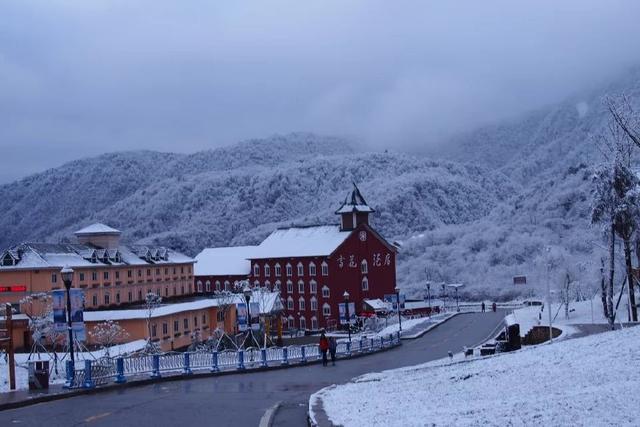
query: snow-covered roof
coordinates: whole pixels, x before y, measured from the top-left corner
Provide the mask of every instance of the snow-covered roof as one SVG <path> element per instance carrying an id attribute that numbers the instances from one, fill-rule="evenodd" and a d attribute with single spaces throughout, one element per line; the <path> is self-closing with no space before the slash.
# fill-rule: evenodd
<path id="1" fill-rule="evenodd" d="M 339 245 L 343 243 L 352 231 L 341 231 L 339 226 L 335 225 L 320 225 L 318 226 L 296 227 L 277 229 L 266 238 L 256 249 L 251 259 L 295 257 L 327 256 L 333 253 Z"/>
<path id="2" fill-rule="evenodd" d="M 343 204 L 336 212 L 336 214 L 342 214 L 344 213 L 359 212 L 371 213 L 375 211 L 371 208 L 370 208 L 354 182 L 353 185 L 353 189 L 350 194 L 347 195 Z"/>
<path id="3" fill-rule="evenodd" d="M 364 302 L 374 310 L 387 310 L 389 309 L 389 305 L 380 299 L 365 299 Z"/>
<path id="4" fill-rule="evenodd" d="M 99 234 L 116 234 L 120 235 L 122 232 L 109 226 L 101 223 L 95 223 L 79 230 L 74 233 L 76 235 Z"/>
<path id="5" fill-rule="evenodd" d="M 250 271 L 250 259 L 256 250 L 257 246 L 238 246 L 232 247 L 206 248 L 195 257 L 197 262 L 194 268 L 195 276 L 214 276 L 237 275 L 249 275 Z"/>
<path id="6" fill-rule="evenodd" d="M 10 252 L 17 255 L 17 261 L 12 265 L 0 265 L 0 270 L 61 268 L 66 265 L 72 268 L 129 265 L 146 265 L 188 263 L 196 262 L 192 258 L 180 253 L 164 248 L 156 248 L 157 252 L 166 255 L 161 258 L 148 258 L 137 256 L 137 249 L 119 245 L 118 249 L 106 250 L 90 244 L 67 244 L 37 243 L 25 243 L 12 248 L 7 251 L 0 253 L 0 257 L 5 253 Z M 99 256 L 94 261 L 91 257 L 94 253 Z"/>
<path id="7" fill-rule="evenodd" d="M 189 311 L 204 309 L 220 306 L 224 303 L 229 304 L 245 303 L 245 298 L 243 294 L 230 294 L 228 299 L 223 297 L 202 299 L 181 303 L 162 305 L 156 308 L 153 312 L 151 317 L 156 318 Z M 115 310 L 84 311 L 84 321 L 98 322 L 109 320 L 122 320 L 143 319 L 147 318 L 148 313 L 146 308 L 137 308 L 139 309 Z M 283 306 L 280 300 L 280 296 L 278 292 L 271 292 L 260 289 L 254 289 L 250 302 L 258 302 L 261 314 L 270 314 L 282 310 Z"/>

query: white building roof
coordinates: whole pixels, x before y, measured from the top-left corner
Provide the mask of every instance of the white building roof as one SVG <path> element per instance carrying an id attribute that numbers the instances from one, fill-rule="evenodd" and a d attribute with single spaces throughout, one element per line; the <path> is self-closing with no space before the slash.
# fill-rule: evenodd
<path id="1" fill-rule="evenodd" d="M 374 310 L 389 310 L 390 308 L 390 304 L 386 303 L 380 299 L 365 299 L 364 302 Z"/>
<path id="2" fill-rule="evenodd" d="M 122 232 L 109 226 L 101 223 L 95 223 L 79 230 L 74 233 L 75 235 L 96 234 L 120 234 Z"/>
<path id="3" fill-rule="evenodd" d="M 194 268 L 195 276 L 213 276 L 236 275 L 248 275 L 250 272 L 250 259 L 256 250 L 257 246 L 239 246 L 236 247 L 206 248 L 195 257 L 197 262 Z"/>
<path id="4" fill-rule="evenodd" d="M 319 225 L 321 226 L 297 227 L 279 229 L 270 234 L 257 248 L 255 254 L 250 258 L 255 259 L 294 257 L 329 256 L 348 238 L 352 231 L 341 231 L 338 225 Z"/>

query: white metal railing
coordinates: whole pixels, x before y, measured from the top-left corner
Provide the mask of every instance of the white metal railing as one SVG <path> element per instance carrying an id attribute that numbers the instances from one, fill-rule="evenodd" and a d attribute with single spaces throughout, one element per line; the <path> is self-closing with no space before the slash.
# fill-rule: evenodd
<path id="1" fill-rule="evenodd" d="M 212 372 L 273 367 L 291 363 L 299 364 L 320 359 L 321 353 L 317 344 L 308 344 L 283 347 L 258 348 L 252 347 L 238 350 L 210 351 L 200 351 L 181 353 L 175 352 L 147 355 L 138 355 L 92 361 L 84 361 L 85 365 L 73 368 L 68 361 L 66 388 L 90 388 L 114 381 L 118 383 L 126 382 L 128 378 L 143 375 L 159 377 L 165 373 L 172 372 L 188 374 L 195 370 L 208 370 Z M 342 341 L 337 343 L 336 353 L 342 357 L 349 357 L 355 354 L 363 354 L 401 345 L 398 333 L 382 337 L 356 339 L 350 342 Z"/>

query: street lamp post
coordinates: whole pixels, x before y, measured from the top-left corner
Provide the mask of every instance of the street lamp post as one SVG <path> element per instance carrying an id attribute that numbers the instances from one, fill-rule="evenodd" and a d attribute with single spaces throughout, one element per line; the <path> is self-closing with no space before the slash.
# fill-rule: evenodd
<path id="1" fill-rule="evenodd" d="M 68 332 L 69 347 L 71 362 L 75 365 L 74 347 L 73 340 L 72 322 L 71 309 L 71 304 L 70 291 L 72 283 L 73 274 L 73 270 L 68 266 L 64 266 L 61 271 L 62 278 L 66 291 L 67 320 Z"/>
<path id="2" fill-rule="evenodd" d="M 349 299 L 350 295 L 346 290 L 343 295 L 345 307 L 345 314 L 348 333 L 349 344 L 350 342 L 351 344 L 351 333 L 350 322 L 349 303 Z"/>
<path id="3" fill-rule="evenodd" d="M 441 283 L 441 295 L 443 303 L 443 308 L 445 312 L 446 310 L 446 293 L 445 282 Z"/>
<path id="4" fill-rule="evenodd" d="M 401 333 L 402 329 L 401 316 L 400 295 L 400 291 L 399 287 L 396 287 L 395 289 L 397 305 L 398 314 L 399 326 L 399 330 Z"/>
<path id="5" fill-rule="evenodd" d="M 429 281 L 426 282 L 427 294 L 428 302 L 429 314 L 429 318 L 431 315 L 431 299 L 430 290 L 431 282 Z"/>
<path id="6" fill-rule="evenodd" d="M 246 285 L 243 290 L 244 297 L 245 297 L 247 312 L 247 338 L 246 336 L 245 341 L 246 343 L 246 339 L 248 339 L 251 332 L 251 321 L 250 304 L 250 300 L 252 295 L 252 291 L 248 285 Z"/>

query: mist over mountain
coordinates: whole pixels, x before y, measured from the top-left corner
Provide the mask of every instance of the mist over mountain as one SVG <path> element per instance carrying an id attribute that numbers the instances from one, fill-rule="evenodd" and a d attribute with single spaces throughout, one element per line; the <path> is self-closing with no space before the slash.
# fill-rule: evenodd
<path id="1" fill-rule="evenodd" d="M 125 239 L 142 243 L 162 244 L 193 255 L 205 247 L 257 243 L 278 226 L 338 222 L 334 213 L 355 181 L 370 204 L 376 211 L 371 221 L 388 239 L 403 242 L 398 259 L 398 281 L 412 296 L 423 296 L 425 280 L 466 283 L 466 297 L 496 296 L 508 297 L 539 292 L 548 277 L 554 281 L 561 272 L 545 270 L 549 249 L 559 253 L 585 287 L 591 287 L 599 255 L 600 230 L 589 226 L 591 172 L 601 159 L 592 137 L 603 129 L 607 118 L 601 102 L 603 94 L 625 92 L 637 101 L 640 90 L 640 75 L 635 72 L 605 88 L 507 122 L 485 127 L 457 137 L 424 156 L 394 152 L 371 152 L 344 138 L 298 133 L 242 142 L 228 147 L 198 152 L 190 155 L 144 151 L 114 153 L 76 161 L 0 187 L 0 247 L 6 247 L 24 241 L 42 240 L 57 241 L 71 238 L 74 230 L 98 220 L 123 230 Z M 523 288 L 513 288 L 512 275 L 527 275 L 530 285 Z"/>

